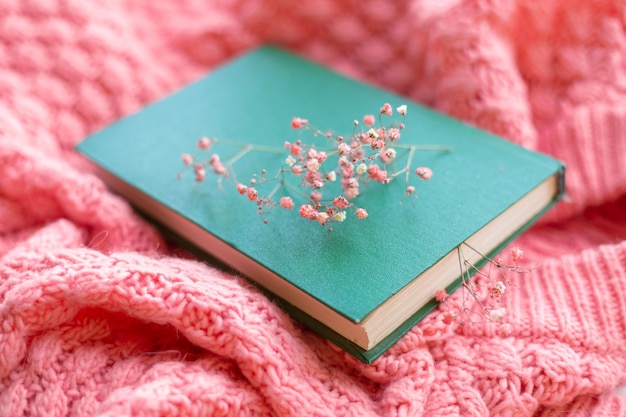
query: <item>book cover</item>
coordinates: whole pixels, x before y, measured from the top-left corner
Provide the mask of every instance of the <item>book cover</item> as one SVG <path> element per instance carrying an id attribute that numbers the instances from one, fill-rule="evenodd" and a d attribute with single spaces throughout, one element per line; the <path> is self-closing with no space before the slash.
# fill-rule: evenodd
<path id="1" fill-rule="evenodd" d="M 366 363 L 374 360 L 436 306 L 433 297 L 437 289 L 458 285 L 460 274 L 455 248 L 470 239 L 488 255 L 498 251 L 554 204 L 563 192 L 563 165 L 557 160 L 525 149 L 388 92 L 345 77 L 274 46 L 263 46 L 240 56 L 192 84 L 88 137 L 76 148 L 102 168 L 104 181 L 149 217 L 188 242 L 238 270 L 278 298 L 280 304 L 295 317 Z M 281 189 L 278 195 L 290 195 L 296 203 L 292 211 L 277 207 L 258 215 L 256 205 L 238 193 L 234 184 L 247 181 L 265 168 L 269 173 L 284 166 L 288 152 L 243 152 L 233 142 L 280 148 L 286 142 L 321 140 L 291 126 L 293 116 L 305 118 L 321 130 L 351 136 L 354 121 L 366 114 L 376 114 L 383 103 L 408 106 L 400 141 L 404 144 L 436 145 L 447 149 L 417 150 L 412 156 L 412 167 L 428 166 L 435 175 L 426 183 L 412 176 L 415 194 L 407 197 L 404 175 L 383 186 L 374 182 L 365 185 L 353 204 L 367 207 L 369 216 L 361 221 L 352 216 L 328 229 L 298 216 L 298 206 L 306 201 L 289 189 Z M 208 173 L 205 181 L 199 184 L 181 162 L 180 155 L 193 152 L 200 137 L 218 138 L 218 142 L 210 150 L 225 159 L 239 157 L 228 177 L 219 181 Z M 373 338 L 362 329 L 366 324 L 382 330 Z"/>

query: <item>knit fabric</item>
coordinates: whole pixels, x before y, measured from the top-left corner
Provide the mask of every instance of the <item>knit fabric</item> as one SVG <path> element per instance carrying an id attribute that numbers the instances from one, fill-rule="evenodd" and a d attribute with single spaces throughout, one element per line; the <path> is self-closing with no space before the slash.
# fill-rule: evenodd
<path id="1" fill-rule="evenodd" d="M 626 381 L 626 12 L 620 0 L 504 0 L 389 1 L 375 0 L 194 0 L 162 1 L 0 0 L 0 416 L 599 416 L 626 415 L 626 399 L 612 392 Z M 93 166 L 74 151 L 74 145 L 89 134 L 192 81 L 235 54 L 265 42 L 278 43 L 344 73 L 401 94 L 525 146 L 556 156 L 567 164 L 567 198 L 515 243 L 525 250 L 525 264 L 536 266 L 529 274 L 512 278 L 515 285 L 506 295 L 506 326 L 479 320 L 466 324 L 448 318 L 462 303 L 462 292 L 454 294 L 375 363 L 366 366 L 295 322 L 243 280 L 199 261 L 171 244 L 92 174 Z"/>

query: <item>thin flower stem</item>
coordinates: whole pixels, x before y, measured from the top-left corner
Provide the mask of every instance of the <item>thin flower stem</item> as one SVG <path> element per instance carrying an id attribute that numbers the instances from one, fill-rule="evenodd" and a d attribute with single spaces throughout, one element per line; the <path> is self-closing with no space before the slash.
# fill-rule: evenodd
<path id="1" fill-rule="evenodd" d="M 407 186 L 409 183 L 410 168 L 412 163 L 413 156 L 415 152 L 415 148 L 410 148 L 408 157 L 407 158 L 407 163 L 405 167 L 406 173 L 405 177 L 406 183 Z"/>
<path id="2" fill-rule="evenodd" d="M 390 179 L 392 179 L 402 174 L 402 173 L 406 173 L 406 181 L 408 184 L 409 176 L 409 170 L 408 166 L 403 168 L 398 171 L 394 172 L 393 174 L 389 175 Z"/>
<path id="3" fill-rule="evenodd" d="M 228 160 L 225 164 L 231 166 L 238 160 L 244 156 L 248 153 L 253 150 L 253 145 L 245 145 L 245 146 Z"/>
<path id="4" fill-rule="evenodd" d="M 409 183 L 409 178 L 413 157 L 416 151 L 428 150 L 437 151 L 443 151 L 447 152 L 452 151 L 452 148 L 443 146 L 431 145 L 410 145 L 394 144 L 394 147 L 401 149 L 408 150 L 409 152 L 407 159 L 406 166 L 398 171 L 390 175 L 391 178 L 394 178 L 400 174 L 405 173 L 405 181 L 408 186 Z"/>
<path id="5" fill-rule="evenodd" d="M 496 262 L 491 258 L 485 255 L 464 241 L 463 244 L 469 248 L 481 257 L 488 261 L 488 262 L 496 264 Z"/>
<path id="6" fill-rule="evenodd" d="M 304 193 L 297 187 L 285 181 L 283 184 L 285 187 L 301 197 L 307 200 L 309 200 L 310 197 Z"/>
<path id="7" fill-rule="evenodd" d="M 269 146 L 254 144 L 248 144 L 236 141 L 225 139 L 215 139 L 215 143 L 220 143 L 245 149 L 247 149 L 246 153 L 253 150 L 254 151 L 273 153 L 283 154 L 286 150 L 282 147 L 273 146 Z"/>
<path id="8" fill-rule="evenodd" d="M 398 143 L 394 143 L 393 147 L 401 149 L 407 149 L 415 151 L 440 151 L 449 152 L 453 150 L 453 148 L 448 146 L 438 145 L 411 145 Z"/>
<path id="9" fill-rule="evenodd" d="M 462 280 L 463 288 L 467 290 L 472 297 L 483 311 L 487 311 L 485 307 L 478 297 L 478 296 L 472 288 L 470 288 L 471 274 L 467 267 L 466 267 L 469 263 L 466 259 L 462 249 L 462 245 L 457 246 L 457 251 Z"/>
<path id="10" fill-rule="evenodd" d="M 484 259 L 488 262 L 489 268 L 489 272 L 485 273 L 481 272 L 474 264 L 470 264 L 477 274 L 486 278 L 491 278 L 491 266 L 495 265 L 499 275 L 504 282 L 505 282 L 507 286 L 514 286 L 506 275 L 504 271 L 505 270 L 515 271 L 515 268 L 508 267 L 504 265 L 500 265 L 491 258 L 483 254 L 479 251 L 470 245 L 466 242 L 462 242 L 465 245 Z"/>
<path id="11" fill-rule="evenodd" d="M 268 199 L 271 199 L 272 197 L 278 190 L 282 185 L 281 182 L 277 182 L 273 188 L 267 196 Z"/>

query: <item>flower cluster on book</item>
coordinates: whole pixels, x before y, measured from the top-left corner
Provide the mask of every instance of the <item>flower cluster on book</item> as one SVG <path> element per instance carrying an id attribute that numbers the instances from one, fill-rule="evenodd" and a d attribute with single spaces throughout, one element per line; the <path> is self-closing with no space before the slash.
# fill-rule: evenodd
<path id="1" fill-rule="evenodd" d="M 227 143 L 240 146 L 240 151 L 224 162 L 218 153 L 210 153 L 213 144 L 226 142 L 222 139 L 201 138 L 197 143 L 200 153 L 193 156 L 187 152 L 181 156 L 185 165 L 193 168 L 196 182 L 204 182 L 209 171 L 221 178 L 234 177 L 234 163 L 250 151 L 285 152 L 284 164 L 272 171 L 265 167 L 246 182 L 235 182 L 237 192 L 256 204 L 259 214 L 278 206 L 289 211 L 295 207 L 294 196 L 300 196 L 303 201 L 299 206 L 298 214 L 301 218 L 316 222 L 323 226 L 344 222 L 349 214 L 360 220 L 366 219 L 369 214 L 366 207 L 357 205 L 354 201 L 362 192 L 363 187 L 369 183 L 388 184 L 397 177 L 402 176 L 405 181 L 405 196 L 415 196 L 415 187 L 410 181 L 410 173 L 427 182 L 434 174 L 430 168 L 422 166 L 412 169 L 414 153 L 421 149 L 439 149 L 446 152 L 446 147 L 411 145 L 403 145 L 400 141 L 408 106 L 402 104 L 395 109 L 401 120 L 397 122 L 385 123 L 394 113 L 391 105 L 386 103 L 378 110 L 378 121 L 374 114 L 365 115 L 360 122 L 354 119 L 352 134 L 348 137 L 316 129 L 306 118 L 294 117 L 291 121 L 291 127 L 296 130 L 309 133 L 314 137 L 325 137 L 325 146 L 319 148 L 314 144 L 306 142 L 300 137 L 292 141 L 285 141 L 282 148 L 271 148 L 249 144 Z M 275 181 L 276 185 L 266 194 L 261 194 L 258 185 Z M 297 189 L 284 179 L 288 175 L 300 178 Z M 396 162 L 400 151 L 406 154 L 403 165 L 398 168 Z M 274 196 L 282 189 L 289 191 L 289 195 Z M 328 185 L 334 183 L 340 184 L 340 189 Z"/>

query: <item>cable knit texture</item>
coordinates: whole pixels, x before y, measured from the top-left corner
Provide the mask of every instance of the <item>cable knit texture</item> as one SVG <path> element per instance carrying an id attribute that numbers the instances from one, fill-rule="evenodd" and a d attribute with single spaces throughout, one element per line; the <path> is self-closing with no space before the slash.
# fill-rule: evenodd
<path id="1" fill-rule="evenodd" d="M 391 1 L 371 0 L 197 0 L 163 1 L 0 0 L 0 416 L 514 416 L 626 416 L 626 400 L 613 392 L 626 378 L 626 17 L 623 1 L 613 0 L 502 0 Z M 364 365 L 290 319 L 243 280 L 199 261 L 172 245 L 93 175 L 93 166 L 72 149 L 85 136 L 200 77 L 235 54 L 265 42 L 278 43 L 344 73 L 401 94 L 525 146 L 558 157 L 567 164 L 567 198 L 517 241 L 535 271 L 516 280 L 517 288 L 506 295 L 507 329 L 492 323 L 459 324 L 445 319 L 448 311 L 461 303 L 457 293 L 373 364 Z"/>

